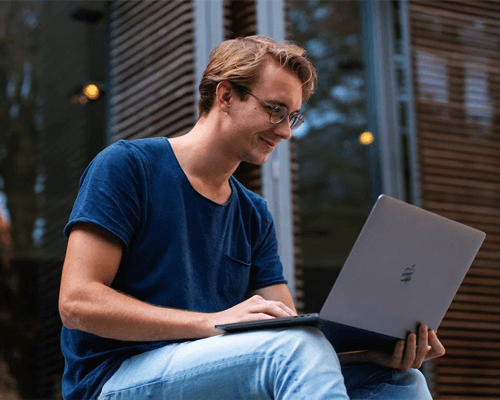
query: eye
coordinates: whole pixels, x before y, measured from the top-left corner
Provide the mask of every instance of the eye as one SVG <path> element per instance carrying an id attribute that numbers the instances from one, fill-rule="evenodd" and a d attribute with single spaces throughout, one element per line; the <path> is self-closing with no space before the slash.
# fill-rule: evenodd
<path id="1" fill-rule="evenodd" d="M 280 106 L 276 106 L 275 105 L 274 110 L 277 114 L 281 116 L 289 114 L 288 113 L 288 109 L 285 107 Z"/>
<path id="2" fill-rule="evenodd" d="M 282 107 L 276 106 L 269 104 L 265 105 L 273 112 L 279 113 L 282 112 Z"/>

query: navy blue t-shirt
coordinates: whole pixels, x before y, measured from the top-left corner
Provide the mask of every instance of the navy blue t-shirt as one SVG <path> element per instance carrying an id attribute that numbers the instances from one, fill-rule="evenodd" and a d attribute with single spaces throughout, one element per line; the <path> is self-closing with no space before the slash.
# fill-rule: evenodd
<path id="1" fill-rule="evenodd" d="M 111 287 L 145 302 L 155 305 L 201 312 L 217 312 L 231 307 L 243 301 L 250 290 L 285 282 L 277 250 L 277 241 L 272 218 L 263 199 L 245 188 L 234 178 L 230 179 L 232 193 L 228 203 L 221 205 L 205 198 L 193 188 L 180 166 L 166 137 L 118 142 L 103 150 L 89 165 L 82 176 L 78 196 L 65 231 L 66 237 L 76 222 L 87 222 L 100 226 L 120 238 L 124 245 L 124 251 L 120 266 Z M 96 398 L 105 383 L 119 367 L 122 362 L 134 355 L 160 347 L 170 342 L 129 342 L 107 339 L 91 334 L 62 327 L 61 344 L 66 363 L 63 379 L 63 394 L 65 399 L 83 399 Z"/>

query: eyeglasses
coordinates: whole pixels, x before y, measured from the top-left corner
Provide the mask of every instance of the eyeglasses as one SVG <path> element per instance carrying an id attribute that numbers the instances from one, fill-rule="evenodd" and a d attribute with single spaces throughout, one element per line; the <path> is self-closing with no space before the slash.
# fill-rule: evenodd
<path id="1" fill-rule="evenodd" d="M 270 110 L 270 122 L 274 124 L 280 124 L 288 115 L 290 123 L 290 129 L 293 130 L 299 127 L 304 122 L 304 118 L 302 114 L 298 113 L 289 114 L 288 108 L 284 106 L 276 106 L 269 103 L 254 94 L 249 90 L 243 86 L 237 85 L 240 88 L 247 93 L 254 97 L 258 100 L 263 104 Z"/>

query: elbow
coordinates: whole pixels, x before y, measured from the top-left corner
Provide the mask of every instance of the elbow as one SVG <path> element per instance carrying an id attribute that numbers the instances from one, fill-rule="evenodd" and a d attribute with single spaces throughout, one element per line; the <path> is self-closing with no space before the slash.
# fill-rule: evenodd
<path id="1" fill-rule="evenodd" d="M 75 329 L 82 330 L 82 318 L 80 314 L 79 309 L 78 302 L 71 299 L 66 295 L 60 294 L 58 306 L 59 310 L 59 314 L 63 325 L 69 329 Z"/>

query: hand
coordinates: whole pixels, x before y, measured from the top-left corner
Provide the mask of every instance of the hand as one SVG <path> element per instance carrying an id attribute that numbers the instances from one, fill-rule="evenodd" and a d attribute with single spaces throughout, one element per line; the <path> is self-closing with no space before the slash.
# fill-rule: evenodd
<path id="1" fill-rule="evenodd" d="M 423 362 L 435 358 L 445 355 L 445 348 L 439 340 L 435 331 L 429 329 L 426 325 L 419 328 L 418 336 L 414 333 L 410 334 L 406 340 L 402 340 L 398 342 L 392 355 L 380 352 L 371 351 L 366 354 L 370 361 L 378 365 L 400 370 L 407 371 L 411 368 L 420 368 Z"/>
<path id="2" fill-rule="evenodd" d="M 298 315 L 291 309 L 283 303 L 279 301 L 267 300 L 259 295 L 254 295 L 243 302 L 226 310 L 211 314 L 208 322 L 213 330 L 212 334 L 214 335 L 223 333 L 223 332 L 214 328 L 214 325 L 259 320 L 270 319 L 280 317 L 286 317 Z"/>

